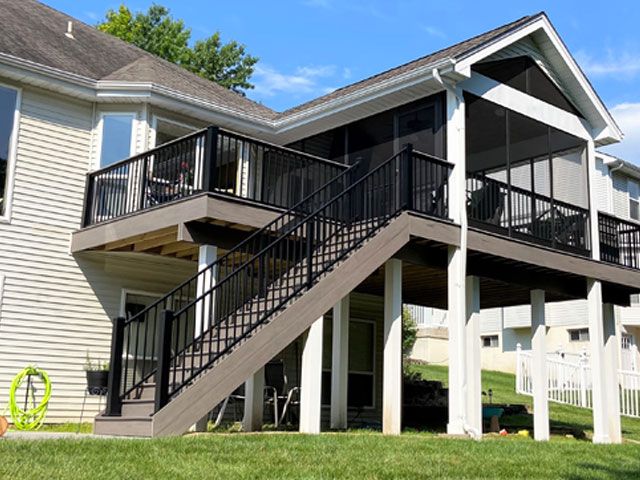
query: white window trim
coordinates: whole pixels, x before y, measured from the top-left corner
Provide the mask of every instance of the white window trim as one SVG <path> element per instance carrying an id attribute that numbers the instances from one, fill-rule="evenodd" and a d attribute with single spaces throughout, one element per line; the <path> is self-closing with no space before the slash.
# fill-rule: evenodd
<path id="1" fill-rule="evenodd" d="M 163 293 L 147 291 L 134 289 L 122 288 L 121 293 L 120 310 L 119 314 L 122 318 L 126 316 L 126 310 L 125 312 L 127 295 L 141 295 L 145 296 L 154 297 L 158 299 L 162 298 L 165 294 Z"/>
<path id="2" fill-rule="evenodd" d="M 192 125 L 159 115 L 152 115 L 150 133 L 149 144 L 150 148 L 154 148 L 158 146 L 156 143 L 157 135 L 157 126 L 159 121 L 172 124 L 182 128 L 189 129 L 194 132 L 198 130 L 198 128 Z"/>
<path id="3" fill-rule="evenodd" d="M 5 179 L 5 185 L 6 189 L 4 197 L 4 213 L 0 215 L 0 223 L 10 223 L 11 219 L 13 202 L 13 196 L 15 184 L 15 173 L 17 157 L 17 149 L 20 123 L 22 99 L 22 88 L 0 82 L 0 86 L 16 91 L 16 103 L 14 112 L 13 127 L 10 137 L 7 162 L 7 175 Z"/>
<path id="4" fill-rule="evenodd" d="M 101 162 L 103 137 L 104 117 L 111 115 L 127 115 L 132 117 L 132 127 L 130 145 L 129 156 L 135 155 L 137 148 L 137 140 L 138 124 L 140 121 L 138 117 L 139 112 L 135 111 L 100 111 L 97 126 L 96 125 L 97 136 L 95 158 L 91 170 L 93 171 L 108 167 L 100 167 Z"/>

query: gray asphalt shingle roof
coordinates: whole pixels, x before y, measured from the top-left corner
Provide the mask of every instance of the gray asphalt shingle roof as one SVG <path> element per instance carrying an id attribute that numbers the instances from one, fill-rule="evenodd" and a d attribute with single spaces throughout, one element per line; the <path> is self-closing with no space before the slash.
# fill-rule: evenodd
<path id="1" fill-rule="evenodd" d="M 458 58 L 481 46 L 491 42 L 503 35 L 528 23 L 543 14 L 528 16 L 421 58 L 334 91 L 328 94 L 280 113 L 209 81 L 114 37 L 104 33 L 65 14 L 34 0 L 0 0 L 0 52 L 43 65 L 95 80 L 106 80 L 154 83 L 216 104 L 228 109 L 241 112 L 267 120 L 273 120 L 327 103 L 362 89 L 374 86 L 396 76 L 448 58 Z M 64 36 L 68 21 L 73 21 L 73 40 Z"/>

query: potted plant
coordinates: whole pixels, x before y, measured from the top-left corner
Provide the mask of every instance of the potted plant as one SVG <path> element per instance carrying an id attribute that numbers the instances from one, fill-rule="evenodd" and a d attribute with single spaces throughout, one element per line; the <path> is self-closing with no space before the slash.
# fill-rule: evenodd
<path id="1" fill-rule="evenodd" d="M 88 390 L 98 389 L 102 389 L 106 390 L 108 386 L 109 367 L 109 363 L 101 361 L 98 359 L 92 359 L 88 351 L 87 354 L 84 369 L 86 373 L 87 384 Z"/>

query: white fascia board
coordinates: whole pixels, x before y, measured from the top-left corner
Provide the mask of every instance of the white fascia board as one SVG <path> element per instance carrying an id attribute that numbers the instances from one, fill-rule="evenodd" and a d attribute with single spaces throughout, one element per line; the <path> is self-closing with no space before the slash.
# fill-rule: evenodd
<path id="1" fill-rule="evenodd" d="M 608 127 L 601 132 L 609 136 L 599 135 L 596 139 L 599 144 L 615 143 L 622 140 L 622 133 L 615 121 L 570 53 L 551 24 L 546 16 L 542 15 L 531 23 L 501 37 L 497 40 L 462 58 L 458 59 L 455 69 L 459 72 L 469 72 L 472 65 L 529 35 L 539 30 L 543 31 L 549 39 L 573 76 L 587 96 L 600 116 L 600 120 Z"/>
<path id="2" fill-rule="evenodd" d="M 586 121 L 577 116 L 506 85 L 477 73 L 473 72 L 471 79 L 461 82 L 459 85 L 463 90 L 510 109 L 545 124 L 586 140 L 592 140 L 592 132 Z"/>
<path id="3" fill-rule="evenodd" d="M 454 70 L 455 62 L 451 57 L 393 77 L 385 81 L 367 88 L 356 90 L 350 94 L 339 97 L 333 100 L 287 116 L 280 120 L 276 120 L 273 125 L 278 133 L 284 132 L 341 112 L 375 100 L 403 89 L 423 83 L 433 78 L 433 69 L 438 69 L 443 76 Z"/>

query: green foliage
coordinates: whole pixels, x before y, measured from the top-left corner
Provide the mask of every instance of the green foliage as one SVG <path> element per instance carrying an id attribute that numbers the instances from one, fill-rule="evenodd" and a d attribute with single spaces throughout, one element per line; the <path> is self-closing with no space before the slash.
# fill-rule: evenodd
<path id="1" fill-rule="evenodd" d="M 133 13 L 123 4 L 116 10 L 109 10 L 106 14 L 105 20 L 97 25 L 98 29 L 139 47 L 149 52 L 236 92 L 241 93 L 241 89 L 250 89 L 254 87 L 249 81 L 259 58 L 248 55 L 244 46 L 234 41 L 223 44 L 218 31 L 206 39 L 196 41 L 190 48 L 191 29 L 187 28 L 182 20 L 176 20 L 171 17 L 169 9 L 161 5 L 153 4 L 146 13 L 141 12 Z"/>
<path id="2" fill-rule="evenodd" d="M 415 343 L 417 336 L 417 328 L 415 320 L 413 318 L 409 309 L 403 306 L 402 321 L 402 343 L 403 353 L 406 357 L 410 353 Z"/>

